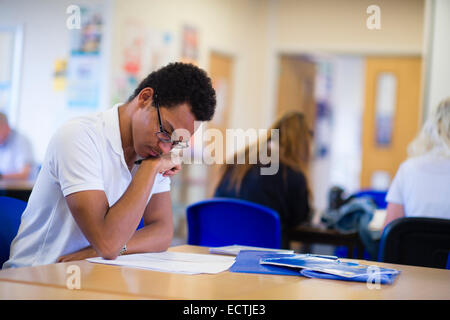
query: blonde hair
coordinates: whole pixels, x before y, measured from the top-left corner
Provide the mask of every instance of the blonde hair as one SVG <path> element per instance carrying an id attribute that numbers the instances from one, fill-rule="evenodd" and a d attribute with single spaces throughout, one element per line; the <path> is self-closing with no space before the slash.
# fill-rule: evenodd
<path id="1" fill-rule="evenodd" d="M 307 124 L 304 114 L 300 112 L 289 112 L 279 119 L 272 125 L 271 129 L 279 129 L 279 142 L 278 146 L 279 158 L 279 162 L 285 165 L 295 171 L 303 173 L 307 180 L 307 173 L 310 156 L 311 132 Z M 255 164 L 250 164 L 250 150 L 251 146 L 247 146 L 247 148 L 243 151 L 245 155 L 245 164 L 229 164 L 224 166 L 222 180 L 227 171 L 231 170 L 230 184 L 229 188 L 235 188 L 239 193 L 243 178 Z M 272 130 L 269 129 L 267 139 L 263 145 L 266 145 L 271 142 L 271 134 Z M 259 153 L 259 138 L 252 149 Z M 234 153 L 234 161 L 237 157 L 239 153 Z"/>
<path id="2" fill-rule="evenodd" d="M 441 156 L 450 157 L 450 97 L 445 98 L 447 99 L 442 100 L 436 109 L 432 113 L 425 123 L 422 129 L 416 138 L 412 141 L 408 147 L 408 155 L 411 157 L 415 157 L 429 153 L 433 153 Z"/>

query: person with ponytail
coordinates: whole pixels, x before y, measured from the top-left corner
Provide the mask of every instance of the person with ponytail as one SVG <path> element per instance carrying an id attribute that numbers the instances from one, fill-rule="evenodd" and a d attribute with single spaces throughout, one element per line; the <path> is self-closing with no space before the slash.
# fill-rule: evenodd
<path id="1" fill-rule="evenodd" d="M 244 151 L 245 155 L 245 164 L 238 164 L 234 161 L 223 166 L 222 176 L 214 196 L 219 197 L 237 198 L 261 204 L 274 209 L 279 214 L 282 230 L 282 247 L 288 249 L 289 245 L 286 234 L 287 229 L 310 220 L 310 212 L 311 194 L 308 182 L 307 175 L 311 151 L 311 132 L 306 122 L 304 114 L 299 112 L 291 112 L 286 114 L 274 123 L 267 138 L 263 141 L 258 140 L 255 144 L 247 146 Z M 272 160 L 279 163 L 262 164 L 259 160 L 251 164 L 252 152 L 259 152 L 261 147 L 268 148 Z M 274 174 L 263 174 L 261 168 L 270 167 L 278 168 Z M 272 133 L 274 129 L 278 131 L 278 139 L 273 139 Z M 239 151 L 233 155 L 235 161 L 239 156 Z M 279 157 L 273 157 L 276 153 Z"/>
<path id="2" fill-rule="evenodd" d="M 441 102 L 426 122 L 418 135 L 411 143 L 408 148 L 409 158 L 401 164 L 393 180 L 386 198 L 388 203 L 387 214 L 384 227 L 394 220 L 403 217 L 429 217 L 450 219 L 450 96 Z"/>

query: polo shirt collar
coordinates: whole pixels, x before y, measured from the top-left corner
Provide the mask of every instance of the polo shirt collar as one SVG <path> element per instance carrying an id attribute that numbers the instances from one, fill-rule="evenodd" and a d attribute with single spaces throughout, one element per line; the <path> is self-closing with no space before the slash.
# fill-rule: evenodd
<path id="1" fill-rule="evenodd" d="M 113 150 L 123 158 L 124 156 L 122 145 L 120 130 L 119 122 L 118 107 L 123 103 L 118 103 L 108 110 L 104 112 L 105 127 L 105 131 L 106 137 L 110 143 Z"/>

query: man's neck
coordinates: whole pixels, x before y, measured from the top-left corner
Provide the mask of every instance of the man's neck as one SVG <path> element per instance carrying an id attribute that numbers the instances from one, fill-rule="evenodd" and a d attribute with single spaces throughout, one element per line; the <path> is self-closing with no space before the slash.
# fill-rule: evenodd
<path id="1" fill-rule="evenodd" d="M 124 152 L 124 157 L 130 171 L 137 156 L 134 148 L 131 123 L 131 118 L 132 110 L 133 106 L 128 103 L 126 103 L 118 107 L 120 133 L 123 152 Z"/>

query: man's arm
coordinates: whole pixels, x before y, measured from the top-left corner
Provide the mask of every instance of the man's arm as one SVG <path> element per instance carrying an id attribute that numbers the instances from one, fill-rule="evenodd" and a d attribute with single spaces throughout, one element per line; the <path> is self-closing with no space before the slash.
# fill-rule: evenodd
<path id="1" fill-rule="evenodd" d="M 145 210 L 143 218 L 144 220 L 144 227 L 136 231 L 133 236 L 127 244 L 127 253 L 158 252 L 165 251 L 170 246 L 173 236 L 173 220 L 171 203 L 170 192 L 164 192 L 152 195 L 151 199 Z"/>
<path id="2" fill-rule="evenodd" d="M 170 245 L 173 235 L 173 224 L 170 192 L 164 192 L 152 195 L 151 199 L 146 208 L 143 217 L 145 226 L 135 232 L 127 244 L 127 254 L 147 252 L 158 252 L 165 251 Z M 65 262 L 78 260 L 82 260 L 87 258 L 100 256 L 92 246 L 88 247 L 73 253 L 60 257 L 57 262 Z"/>
<path id="3" fill-rule="evenodd" d="M 133 235 L 143 215 L 147 205 L 147 200 L 152 189 L 156 174 L 161 171 L 165 171 L 170 169 L 175 166 L 169 157 L 160 157 L 143 161 L 127 189 L 120 199 L 110 208 L 104 191 L 98 190 L 93 190 L 77 192 L 66 196 L 67 203 L 74 218 L 81 230 L 96 252 L 101 256 L 107 259 L 114 259 L 119 253 L 124 244 L 128 243 Z"/>
<path id="4" fill-rule="evenodd" d="M 394 220 L 401 218 L 405 216 L 403 205 L 394 203 L 388 203 L 386 214 L 386 218 L 383 226 L 383 230 L 388 224 Z"/>

